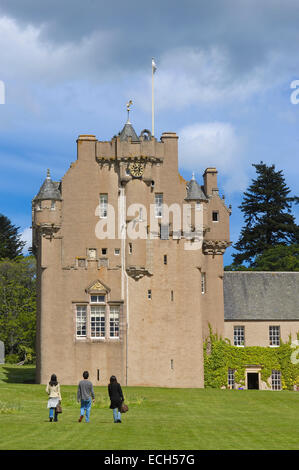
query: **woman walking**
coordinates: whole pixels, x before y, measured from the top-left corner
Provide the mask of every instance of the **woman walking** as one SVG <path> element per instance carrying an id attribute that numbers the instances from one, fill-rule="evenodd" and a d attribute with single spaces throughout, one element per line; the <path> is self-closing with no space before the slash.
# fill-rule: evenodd
<path id="1" fill-rule="evenodd" d="M 119 383 L 117 381 L 116 377 L 114 375 L 110 377 L 110 382 L 108 385 L 108 391 L 111 403 L 109 408 L 113 410 L 113 412 L 114 423 L 121 423 L 121 406 L 124 399 L 121 387 Z"/>
<path id="2" fill-rule="evenodd" d="M 57 380 L 57 378 L 55 374 L 51 374 L 51 379 L 47 385 L 46 390 L 49 396 L 48 401 L 49 417 L 49 421 L 52 422 L 54 417 L 54 422 L 58 422 L 58 415 L 56 411 L 56 407 L 61 401 L 62 400 L 60 390 L 60 386 Z"/>

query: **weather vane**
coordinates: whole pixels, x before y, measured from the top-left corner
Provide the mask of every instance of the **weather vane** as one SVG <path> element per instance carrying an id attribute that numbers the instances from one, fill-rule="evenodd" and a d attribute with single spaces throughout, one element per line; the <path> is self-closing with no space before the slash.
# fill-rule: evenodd
<path id="1" fill-rule="evenodd" d="M 130 107 L 131 107 L 133 103 L 132 100 L 129 100 L 129 101 L 126 106 L 127 107 L 128 117 L 128 121 L 129 123 L 129 119 Z"/>

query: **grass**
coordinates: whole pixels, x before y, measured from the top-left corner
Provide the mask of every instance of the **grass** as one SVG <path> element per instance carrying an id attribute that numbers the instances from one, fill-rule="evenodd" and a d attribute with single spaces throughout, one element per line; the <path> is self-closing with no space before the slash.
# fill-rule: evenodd
<path id="1" fill-rule="evenodd" d="M 181 389 L 123 387 L 124 394 L 129 407 L 129 412 L 123 416 L 123 423 L 118 425 L 113 423 L 106 387 L 95 387 L 96 401 L 92 408 L 90 423 L 78 423 L 79 407 L 76 401 L 76 386 L 61 386 L 63 411 L 58 423 L 49 423 L 45 386 L 34 384 L 34 366 L 23 366 L 1 365 L 0 373 L 0 450 L 297 450 L 299 446 L 299 393 L 286 391 L 280 392 L 247 390 Z"/>

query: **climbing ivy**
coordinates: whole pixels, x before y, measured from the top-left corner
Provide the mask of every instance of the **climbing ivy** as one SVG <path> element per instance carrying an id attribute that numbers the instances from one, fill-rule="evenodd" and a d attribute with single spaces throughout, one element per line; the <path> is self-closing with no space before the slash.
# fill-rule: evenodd
<path id="1" fill-rule="evenodd" d="M 256 365 L 261 367 L 261 380 L 265 382 L 270 387 L 269 379 L 273 370 L 277 370 L 281 371 L 282 389 L 289 390 L 293 390 L 295 385 L 299 385 L 299 349 L 295 349 L 291 342 L 291 336 L 285 344 L 281 339 L 279 347 L 274 348 L 268 347 L 254 346 L 238 348 L 232 345 L 228 339 L 223 339 L 216 334 L 213 334 L 210 327 L 210 334 L 204 344 L 204 364 L 205 388 L 220 388 L 228 387 L 228 369 L 235 369 L 235 383 L 245 386 L 245 371 L 248 365 Z M 291 360 L 292 353 L 295 360 Z M 296 338 L 299 339 L 298 333 Z"/>

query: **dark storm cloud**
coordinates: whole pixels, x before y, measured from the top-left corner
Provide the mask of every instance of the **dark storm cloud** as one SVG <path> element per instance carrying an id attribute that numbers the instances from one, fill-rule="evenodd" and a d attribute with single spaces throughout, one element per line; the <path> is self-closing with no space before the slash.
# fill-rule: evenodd
<path id="1" fill-rule="evenodd" d="M 96 34 L 102 32 L 111 34 L 115 38 L 107 45 L 106 64 L 114 68 L 130 68 L 135 70 L 144 68 L 152 56 L 161 56 L 168 51 L 180 47 L 191 47 L 198 50 L 213 46 L 219 46 L 229 52 L 232 72 L 242 75 L 264 62 L 274 50 L 289 54 L 293 52 L 298 39 L 299 2 L 291 0 L 282 1 L 274 0 L 217 0 L 211 1 L 187 0 L 183 2 L 173 2 L 173 0 L 155 0 L 148 2 L 133 0 L 124 1 L 70 0 L 45 0 L 41 2 L 34 0 L 1 0 L 0 13 L 14 19 L 22 26 L 32 25 L 41 29 L 41 40 L 58 45 L 73 43 L 78 44 L 83 40 L 94 35 L 92 56 L 95 62 L 103 65 L 101 57 L 97 57 L 97 40 L 100 52 L 101 36 Z"/>

